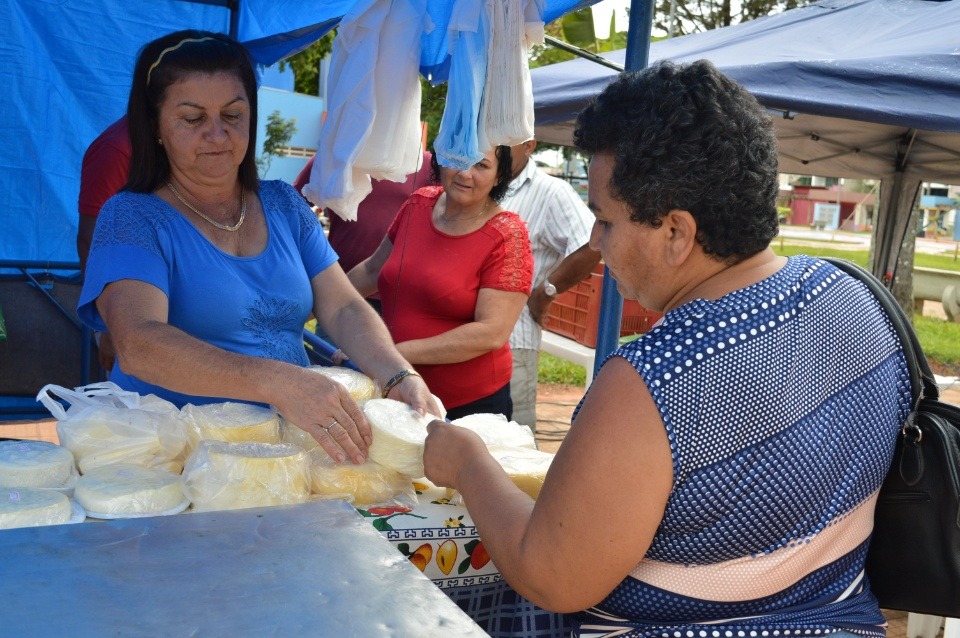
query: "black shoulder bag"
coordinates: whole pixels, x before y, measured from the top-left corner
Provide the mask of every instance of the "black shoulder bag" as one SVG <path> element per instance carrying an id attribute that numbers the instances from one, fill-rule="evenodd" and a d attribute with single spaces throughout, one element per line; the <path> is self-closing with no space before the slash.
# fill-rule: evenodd
<path id="1" fill-rule="evenodd" d="M 875 296 L 888 315 L 903 346 L 910 373 L 914 409 L 902 426 L 891 467 L 881 488 L 875 513 L 874 530 L 866 562 L 866 569 L 872 590 L 883 608 L 955 618 L 960 617 L 960 408 L 939 401 L 939 388 L 909 320 L 890 292 L 872 274 L 855 264 L 840 259 L 826 259 L 832 264 L 865 284 Z"/>

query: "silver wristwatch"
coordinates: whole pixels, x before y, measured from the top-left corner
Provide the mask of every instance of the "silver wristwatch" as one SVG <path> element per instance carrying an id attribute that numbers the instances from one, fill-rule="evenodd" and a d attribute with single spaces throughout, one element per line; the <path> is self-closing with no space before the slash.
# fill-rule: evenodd
<path id="1" fill-rule="evenodd" d="M 558 292 L 557 288 L 553 284 L 548 281 L 545 281 L 543 286 L 544 292 L 547 296 L 552 298 L 557 296 Z"/>

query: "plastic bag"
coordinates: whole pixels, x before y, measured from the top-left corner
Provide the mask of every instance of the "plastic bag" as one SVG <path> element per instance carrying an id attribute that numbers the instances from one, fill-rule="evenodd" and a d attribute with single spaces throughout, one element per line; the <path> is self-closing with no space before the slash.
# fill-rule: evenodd
<path id="1" fill-rule="evenodd" d="M 498 79 L 485 85 L 480 116 L 480 144 L 490 148 L 500 145 L 512 146 L 534 138 L 534 104 L 527 52 L 536 41 L 527 40 L 530 35 L 536 37 L 539 23 L 539 43 L 543 42 L 543 23 L 538 14 L 536 3 L 525 0 L 498 0 L 485 3 L 490 22 L 489 49 L 485 76 Z"/>
<path id="2" fill-rule="evenodd" d="M 493 446 L 488 448 L 491 454 L 501 466 L 514 484 L 534 499 L 536 499 L 544 482 L 547 472 L 554 458 L 554 454 L 523 447 L 511 447 Z"/>
<path id="3" fill-rule="evenodd" d="M 132 518 L 178 514 L 190 505 L 183 492 L 180 476 L 161 468 L 149 468 L 128 464 L 118 464 L 94 468 L 79 478 L 73 497 L 85 509 L 88 516 L 103 519 Z"/>
<path id="4" fill-rule="evenodd" d="M 315 365 L 308 368 L 342 385 L 357 403 L 380 397 L 380 389 L 375 381 L 361 372 L 341 366 L 325 366 Z"/>
<path id="5" fill-rule="evenodd" d="M 81 473 L 85 473 L 97 467 L 121 463 L 128 463 L 145 467 L 160 467 L 179 474 L 186 454 L 187 434 L 179 411 L 173 404 L 154 395 L 141 396 L 137 393 L 123 390 L 113 382 L 103 382 L 80 387 L 72 390 L 56 385 L 46 385 L 36 397 L 58 420 L 57 431 L 61 445 L 70 450 Z M 51 392 L 71 404 L 67 411 L 52 397 Z"/>
<path id="6" fill-rule="evenodd" d="M 349 462 L 336 463 L 322 448 L 317 447 L 309 452 L 311 467 L 311 493 L 329 498 L 342 498 L 356 505 L 389 504 L 407 505 L 411 507 L 417 503 L 416 493 L 410 479 L 369 459 L 360 466 Z"/>
<path id="7" fill-rule="evenodd" d="M 74 488 L 78 475 L 73 455 L 68 449 L 53 443 L 42 441 L 24 440 L 22 441 L 0 441 L 0 487 L 15 487 L 67 489 Z"/>
<path id="8" fill-rule="evenodd" d="M 200 405 L 186 404 L 181 411 L 188 435 L 188 451 L 193 452 L 201 440 L 214 440 L 230 442 L 255 442 L 275 444 L 280 442 L 280 417 L 274 410 L 257 405 L 239 402 L 223 402 Z"/>
<path id="9" fill-rule="evenodd" d="M 508 421 L 505 416 L 501 414 L 482 413 L 470 415 L 453 420 L 452 424 L 469 429 L 477 433 L 487 446 L 518 447 L 537 449 L 534 435 L 531 429 L 514 421 Z"/>
<path id="10" fill-rule="evenodd" d="M 483 158 L 482 151 L 488 148 L 479 137 L 478 129 L 485 82 L 487 75 L 487 42 L 489 35 L 489 19 L 480 0 L 462 0 L 454 4 L 449 26 L 449 35 L 451 59 L 446 102 L 439 129 L 433 145 L 439 165 L 465 171 Z"/>
<path id="11" fill-rule="evenodd" d="M 299 503 L 307 501 L 310 494 L 310 464 L 306 452 L 298 447 L 286 444 L 234 443 L 215 441 L 202 441 L 187 460 L 183 475 L 184 491 L 192 502 L 194 511 L 224 510 Z"/>
<path id="12" fill-rule="evenodd" d="M 424 476 L 423 459 L 424 442 L 427 434 L 426 425 L 436 417 L 430 416 L 422 417 L 406 403 L 390 399 L 374 399 L 364 403 L 361 407 L 373 433 L 373 441 L 368 450 L 370 459 L 409 478 L 418 478 Z"/>

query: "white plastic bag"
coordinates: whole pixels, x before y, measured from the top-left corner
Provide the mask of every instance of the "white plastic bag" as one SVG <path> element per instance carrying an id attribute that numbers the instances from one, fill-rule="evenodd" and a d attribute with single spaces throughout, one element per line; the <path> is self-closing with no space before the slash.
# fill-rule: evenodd
<path id="1" fill-rule="evenodd" d="M 410 479 L 369 459 L 359 466 L 350 462 L 336 463 L 323 449 L 318 447 L 309 452 L 311 467 L 311 490 L 313 494 L 329 498 L 342 498 L 356 505 L 391 504 L 411 506 L 417 504 L 416 493 Z"/>
<path id="2" fill-rule="evenodd" d="M 85 473 L 93 468 L 120 463 L 127 463 L 144 467 L 159 467 L 178 473 L 182 470 L 187 441 L 187 434 L 178 409 L 173 404 L 154 395 L 142 396 L 135 392 L 125 391 L 111 381 L 79 387 L 74 390 L 51 384 L 41 389 L 36 398 L 58 419 L 57 432 L 61 444 L 72 452 L 81 473 Z M 58 396 L 69 403 L 70 407 L 66 411 L 50 394 Z"/>
<path id="3" fill-rule="evenodd" d="M 477 433 L 487 446 L 518 447 L 533 449 L 537 448 L 534 435 L 531 429 L 514 421 L 508 421 L 504 415 L 500 414 L 481 413 L 470 415 L 453 420 L 452 424 L 469 429 Z"/>

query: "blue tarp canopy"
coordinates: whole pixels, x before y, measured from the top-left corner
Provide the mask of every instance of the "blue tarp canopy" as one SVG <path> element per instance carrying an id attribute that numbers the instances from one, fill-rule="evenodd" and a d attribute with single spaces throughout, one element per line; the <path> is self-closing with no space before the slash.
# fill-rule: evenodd
<path id="1" fill-rule="evenodd" d="M 226 8 L 227 0 L 152 0 L 147 3 L 125 0 L 0 0 L 0 190 L 4 202 L 0 209 L 0 260 L 76 262 L 77 256 L 75 244 L 80 165 L 86 146 L 125 111 L 131 74 L 137 52 L 148 41 L 174 30 L 193 28 L 232 33 L 246 43 L 259 63 L 267 66 L 306 47 L 334 27 L 356 0 L 239 0 L 235 13 Z M 424 37 L 421 67 L 442 76 L 446 54 L 445 30 L 453 0 L 428 0 L 428 10 L 436 29 Z M 593 4 L 597 0 L 547 0 L 545 18 L 547 22 L 571 11 Z"/>
<path id="2" fill-rule="evenodd" d="M 874 226 L 878 241 L 873 272 L 881 274 L 894 270 L 900 239 L 903 235 L 920 181 L 960 183 L 960 0 L 940 2 L 925 0 L 829 0 L 734 26 L 653 43 L 648 59 L 687 62 L 706 58 L 756 96 L 773 113 L 779 141 L 780 170 L 786 173 L 882 179 L 881 206 Z M 616 71 L 582 59 L 533 70 L 537 138 L 545 142 L 571 144 L 575 114 L 616 75 Z M 605 56 L 622 65 L 624 50 Z"/>

